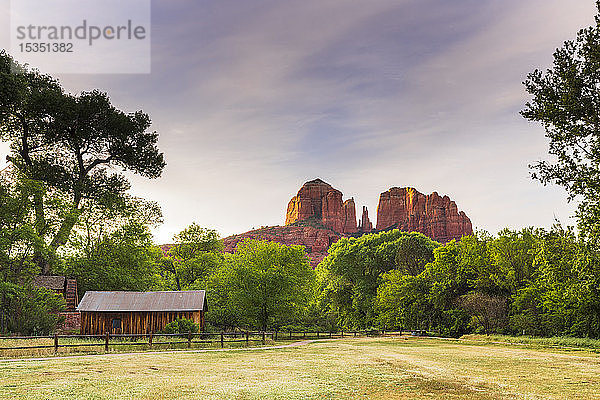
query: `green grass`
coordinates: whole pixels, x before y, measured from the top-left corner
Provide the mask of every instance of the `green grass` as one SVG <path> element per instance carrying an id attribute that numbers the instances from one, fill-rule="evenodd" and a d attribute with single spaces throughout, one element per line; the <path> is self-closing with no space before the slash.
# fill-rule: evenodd
<path id="1" fill-rule="evenodd" d="M 298 347 L 267 350 L 234 350 L 225 352 L 128 354 L 12 362 L 0 361 L 0 398 L 22 399 L 350 399 L 600 399 L 600 357 L 595 353 L 583 351 L 572 352 L 554 349 L 532 349 L 527 347 L 479 343 L 475 345 L 445 340 L 403 337 L 399 338 L 365 338 L 321 341 Z"/>
<path id="2" fill-rule="evenodd" d="M 560 336 L 562 337 L 542 337 L 520 336 L 492 335 L 464 335 L 461 339 L 470 341 L 485 342 L 490 343 L 495 342 L 533 345 L 543 347 L 565 347 L 576 348 L 595 349 L 600 350 L 600 340 L 595 339 Z"/>

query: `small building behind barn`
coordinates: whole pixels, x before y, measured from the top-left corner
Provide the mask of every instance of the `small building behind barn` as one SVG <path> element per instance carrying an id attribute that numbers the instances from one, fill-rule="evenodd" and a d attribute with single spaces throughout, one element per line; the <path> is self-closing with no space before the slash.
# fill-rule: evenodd
<path id="1" fill-rule="evenodd" d="M 108 331 L 112 334 L 144 334 L 153 333 L 163 330 L 167 324 L 179 318 L 184 318 L 192 320 L 200 326 L 200 331 L 204 330 L 207 304 L 204 290 L 191 291 L 136 292 L 114 291 L 87 291 L 79 304 L 78 309 L 81 314 L 81 334 L 104 334 Z"/>
<path id="2" fill-rule="evenodd" d="M 33 278 L 32 284 L 37 287 L 42 287 L 53 291 L 54 292 L 59 294 L 64 297 L 66 304 L 65 312 L 75 312 L 78 302 L 77 283 L 76 279 L 69 279 L 64 276 L 39 275 Z"/>

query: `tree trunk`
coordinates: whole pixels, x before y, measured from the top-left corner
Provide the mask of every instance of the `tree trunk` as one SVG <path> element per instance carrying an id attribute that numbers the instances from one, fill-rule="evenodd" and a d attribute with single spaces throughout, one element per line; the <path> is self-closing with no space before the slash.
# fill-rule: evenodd
<path id="1" fill-rule="evenodd" d="M 73 228 L 78 221 L 82 211 L 76 205 L 67 216 L 66 216 L 54 238 L 50 244 L 50 248 L 53 250 L 57 250 L 61 246 L 67 243 L 68 239 Z"/>

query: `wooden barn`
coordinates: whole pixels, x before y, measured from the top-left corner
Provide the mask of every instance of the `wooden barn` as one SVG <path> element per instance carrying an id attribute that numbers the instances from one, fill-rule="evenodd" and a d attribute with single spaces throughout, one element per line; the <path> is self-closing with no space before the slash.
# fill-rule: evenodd
<path id="1" fill-rule="evenodd" d="M 114 292 L 87 291 L 79 304 L 78 309 L 81 313 L 81 334 L 105 334 L 106 332 L 128 334 L 141 334 L 154 333 L 160 331 L 169 323 L 178 318 L 184 318 L 192 320 L 200 325 L 200 330 L 204 330 L 205 322 L 204 314 L 207 310 L 207 304 L 204 290 L 192 291 L 137 292 L 112 291 Z"/>

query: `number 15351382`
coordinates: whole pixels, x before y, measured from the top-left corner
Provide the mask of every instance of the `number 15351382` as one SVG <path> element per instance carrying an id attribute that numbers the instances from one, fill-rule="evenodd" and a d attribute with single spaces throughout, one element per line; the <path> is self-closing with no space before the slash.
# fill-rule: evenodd
<path id="1" fill-rule="evenodd" d="M 44 43 L 34 42 L 32 43 L 20 43 L 19 48 L 21 52 L 30 53 L 73 53 L 73 43 Z"/>

